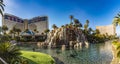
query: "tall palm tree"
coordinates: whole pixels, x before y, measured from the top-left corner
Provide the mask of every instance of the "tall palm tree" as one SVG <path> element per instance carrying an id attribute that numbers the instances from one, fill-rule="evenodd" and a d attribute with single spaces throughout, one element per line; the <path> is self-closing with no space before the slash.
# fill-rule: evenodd
<path id="1" fill-rule="evenodd" d="M 20 31 L 22 30 L 17 28 L 16 31 L 19 37 L 20 32 L 22 32 Z"/>
<path id="2" fill-rule="evenodd" d="M 89 20 L 86 20 L 86 22 L 84 26 L 84 30 L 88 31 L 87 30 L 89 25 Z"/>
<path id="3" fill-rule="evenodd" d="M 80 27 L 84 26 L 81 24 L 83 23 L 78 23 L 80 24 Z"/>
<path id="4" fill-rule="evenodd" d="M 86 24 L 89 25 L 89 20 L 86 20 Z"/>
<path id="5" fill-rule="evenodd" d="M 116 26 L 120 25 L 120 13 L 118 13 L 117 16 L 116 15 L 113 21 L 113 24 Z"/>
<path id="6" fill-rule="evenodd" d="M 8 29 L 9 28 L 5 25 L 3 25 L 2 28 L 4 34 L 6 34 L 6 32 Z"/>
<path id="7" fill-rule="evenodd" d="M 116 27 L 117 26 L 119 25 L 120 27 L 120 13 L 118 13 L 117 16 L 116 15 L 113 21 L 113 23 Z M 120 59 L 120 44 L 117 48 L 118 52 L 117 51 L 117 55 Z"/>
<path id="8" fill-rule="evenodd" d="M 74 24 L 79 24 L 79 20 L 78 19 L 74 19 Z"/>
<path id="9" fill-rule="evenodd" d="M 91 34 L 93 30 L 91 29 L 93 28 L 89 28 L 88 31 L 89 34 Z"/>
<path id="10" fill-rule="evenodd" d="M 14 26 L 12 29 L 14 35 L 14 39 L 17 31 L 17 28 Z"/>
<path id="11" fill-rule="evenodd" d="M 9 33 L 12 37 L 12 34 L 14 34 L 14 31 L 12 30 L 10 30 Z"/>
<path id="12" fill-rule="evenodd" d="M 19 48 L 18 48 L 14 45 L 8 42 L 4 43 L 1 43 L 0 46 L 0 58 L 1 58 L 9 64 L 11 64 L 12 61 L 18 59 L 20 59 L 20 53 L 21 55 L 20 50 Z"/>
<path id="13" fill-rule="evenodd" d="M 70 19 L 72 24 L 72 20 L 74 19 L 74 16 L 72 15 L 70 15 Z"/>
<path id="14" fill-rule="evenodd" d="M 0 13 L 3 17 L 4 6 L 5 6 L 3 2 L 3 0 L 0 0 Z"/>
<path id="15" fill-rule="evenodd" d="M 74 19 L 74 23 L 76 27 L 82 27 L 82 25 L 78 19 Z"/>
<path id="16" fill-rule="evenodd" d="M 84 26 L 84 30 L 87 30 L 88 27 L 86 23 Z"/>
<path id="17" fill-rule="evenodd" d="M 54 23 L 52 26 L 53 30 L 54 29 L 58 28 Z"/>

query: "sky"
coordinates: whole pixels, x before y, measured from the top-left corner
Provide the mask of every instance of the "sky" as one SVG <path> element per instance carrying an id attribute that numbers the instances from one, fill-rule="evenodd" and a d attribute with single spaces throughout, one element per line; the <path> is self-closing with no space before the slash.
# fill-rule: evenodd
<path id="1" fill-rule="evenodd" d="M 108 25 L 112 24 L 112 22 L 114 18 L 117 14 L 118 13 L 120 12 L 120 0 L 4 0 L 5 6 L 6 4 L 5 11 L 3 12 L 15 15 L 22 18 L 27 19 L 25 18 L 29 19 L 33 17 L 40 16 L 48 16 L 49 20 L 49 28 L 52 29 L 51 25 L 56 24 L 59 28 L 62 25 L 64 25 L 68 23 L 70 23 L 70 19 L 69 16 L 71 15 L 75 16 L 73 17 L 79 19 L 79 21 L 83 24 L 85 24 L 85 21 L 88 19 L 90 22 L 89 27 L 92 27 L 94 30 L 96 26 Z M 117 27 L 117 33 L 120 34 L 120 27 Z"/>

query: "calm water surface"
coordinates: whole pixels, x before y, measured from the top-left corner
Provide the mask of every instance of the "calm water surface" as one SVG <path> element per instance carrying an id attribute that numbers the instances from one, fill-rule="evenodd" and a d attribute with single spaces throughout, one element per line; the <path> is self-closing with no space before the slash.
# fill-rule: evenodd
<path id="1" fill-rule="evenodd" d="M 105 42 L 107 43 L 94 44 L 90 44 L 88 48 L 82 47 L 84 48 L 72 49 L 68 50 L 54 49 L 45 49 L 41 48 L 37 49 L 35 49 L 39 52 L 45 53 L 58 58 L 66 64 L 110 64 L 110 62 L 111 62 L 113 57 L 112 52 L 111 42 Z M 29 49 L 33 50 L 30 48 L 23 48 L 26 49 L 31 50 Z"/>

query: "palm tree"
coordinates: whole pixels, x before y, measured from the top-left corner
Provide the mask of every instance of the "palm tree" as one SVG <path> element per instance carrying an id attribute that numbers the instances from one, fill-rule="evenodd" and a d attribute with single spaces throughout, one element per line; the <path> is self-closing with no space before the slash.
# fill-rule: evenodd
<path id="1" fill-rule="evenodd" d="M 89 20 L 86 20 L 86 22 L 84 26 L 84 30 L 88 31 L 87 30 L 89 25 Z"/>
<path id="2" fill-rule="evenodd" d="M 46 34 L 47 36 L 47 33 L 51 30 L 47 29 L 44 31 Z"/>
<path id="3" fill-rule="evenodd" d="M 86 24 L 89 25 L 89 20 L 86 20 Z"/>
<path id="4" fill-rule="evenodd" d="M 58 28 L 54 23 L 52 26 L 53 30 L 54 29 Z"/>
<path id="5" fill-rule="evenodd" d="M 91 34 L 93 30 L 91 29 L 93 28 L 89 28 L 88 31 L 89 34 Z"/>
<path id="6" fill-rule="evenodd" d="M 115 16 L 113 23 L 116 27 L 117 26 L 120 25 L 120 13 L 118 13 L 117 16 Z"/>
<path id="7" fill-rule="evenodd" d="M 70 16 L 71 24 L 73 19 L 74 19 L 73 15 L 70 15 Z"/>
<path id="8" fill-rule="evenodd" d="M 96 34 L 100 34 L 100 31 L 97 29 L 95 30 Z"/>
<path id="9" fill-rule="evenodd" d="M 64 25 L 60 26 L 63 27 L 64 27 Z"/>
<path id="10" fill-rule="evenodd" d="M 34 33 L 38 33 L 40 32 L 36 29 L 34 29 Z"/>
<path id="11" fill-rule="evenodd" d="M 82 25 L 78 19 L 74 19 L 74 23 L 76 27 L 82 27 Z"/>
<path id="12" fill-rule="evenodd" d="M 12 29 L 14 35 L 14 39 L 17 31 L 17 28 L 15 28 L 15 25 Z"/>
<path id="13" fill-rule="evenodd" d="M 18 35 L 18 37 L 21 31 L 21 29 L 16 29 L 16 31 Z"/>
<path id="14" fill-rule="evenodd" d="M 9 28 L 5 25 L 3 25 L 2 28 L 4 34 L 6 34 L 6 32 L 8 29 Z"/>
<path id="15" fill-rule="evenodd" d="M 85 23 L 84 28 L 84 30 L 87 30 L 88 27 Z"/>
<path id="16" fill-rule="evenodd" d="M 73 25 L 73 22 L 71 22 L 70 25 Z"/>
<path id="17" fill-rule="evenodd" d="M 20 53 L 21 55 L 20 50 L 19 48 L 18 48 L 14 45 L 8 42 L 4 42 L 6 43 L 1 43 L 0 46 L 0 58 L 1 58 L 9 64 L 11 64 L 13 60 L 21 59 L 20 58 Z"/>
<path id="18" fill-rule="evenodd" d="M 79 24 L 79 20 L 78 19 L 74 19 L 74 24 Z"/>
<path id="19" fill-rule="evenodd" d="M 14 35 L 14 31 L 12 29 L 11 31 L 10 29 L 9 34 L 11 34 L 11 37 L 13 33 Z"/>
<path id="20" fill-rule="evenodd" d="M 5 6 L 3 2 L 3 0 L 0 0 L 0 8 L 1 6 L 0 11 L 0 13 L 3 17 L 4 6 Z"/>

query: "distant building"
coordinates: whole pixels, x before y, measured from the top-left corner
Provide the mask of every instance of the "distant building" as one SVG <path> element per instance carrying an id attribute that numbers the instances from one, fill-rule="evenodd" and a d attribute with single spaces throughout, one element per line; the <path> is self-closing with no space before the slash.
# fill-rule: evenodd
<path id="1" fill-rule="evenodd" d="M 48 29 L 48 17 L 46 16 L 40 16 L 29 19 L 24 19 L 17 17 L 17 16 L 5 13 L 3 17 L 2 24 L 2 25 L 6 25 L 8 28 L 9 29 L 8 32 L 11 30 L 12 30 L 13 27 L 21 29 L 22 33 L 23 32 L 27 29 L 28 29 L 33 32 L 35 30 L 37 30 L 39 35 L 40 34 L 43 32 L 44 32 L 44 30 Z"/>
<path id="2" fill-rule="evenodd" d="M 116 27 L 113 25 L 107 25 L 105 26 L 96 26 L 96 30 L 97 28 L 100 32 L 100 34 L 106 34 L 107 33 L 109 35 L 115 35 L 116 33 Z"/>

